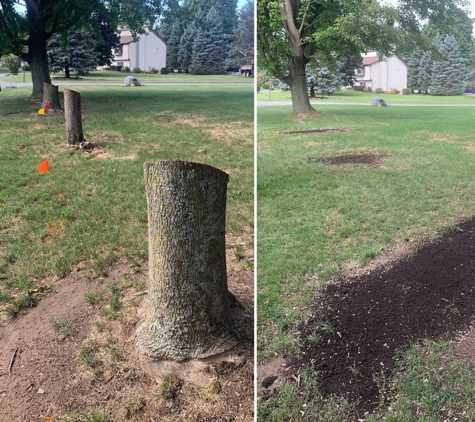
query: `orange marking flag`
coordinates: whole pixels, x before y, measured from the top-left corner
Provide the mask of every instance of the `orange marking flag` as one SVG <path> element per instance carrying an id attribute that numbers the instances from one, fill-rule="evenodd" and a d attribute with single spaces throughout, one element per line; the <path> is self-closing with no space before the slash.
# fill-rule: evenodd
<path id="1" fill-rule="evenodd" d="M 39 169 L 39 174 L 41 175 L 48 171 L 49 171 L 49 163 L 48 161 L 44 161 L 37 165 L 38 171 Z"/>

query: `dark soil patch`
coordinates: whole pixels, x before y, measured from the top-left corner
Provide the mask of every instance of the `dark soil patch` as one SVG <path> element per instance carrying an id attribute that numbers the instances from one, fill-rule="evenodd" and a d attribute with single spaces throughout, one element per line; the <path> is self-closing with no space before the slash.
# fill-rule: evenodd
<path id="1" fill-rule="evenodd" d="M 333 165 L 356 164 L 361 164 L 369 166 L 382 166 L 382 159 L 388 156 L 387 154 L 367 153 L 361 153 L 359 154 L 347 154 L 336 156 L 324 158 L 309 158 L 308 161 L 310 163 L 321 163 Z"/>
<path id="2" fill-rule="evenodd" d="M 376 408 L 380 397 L 380 391 L 374 377 L 383 374 L 388 378 L 395 366 L 394 356 L 397 350 L 406 350 L 410 344 L 424 338 L 451 340 L 470 327 L 475 311 L 475 217 L 459 225 L 457 230 L 451 230 L 431 244 L 422 246 L 415 255 L 404 258 L 388 270 L 380 269 L 370 273 L 341 279 L 338 283 L 330 285 L 315 304 L 312 317 L 301 327 L 301 339 L 304 346 L 299 356 L 288 362 L 295 372 L 306 366 L 313 366 L 319 373 L 319 379 L 322 393 L 327 396 L 333 394 L 346 397 L 363 414 Z"/>
<path id="3" fill-rule="evenodd" d="M 341 132 L 345 133 L 349 132 L 349 129 L 343 128 L 335 128 L 333 129 L 317 129 L 301 130 L 297 130 L 285 131 L 277 132 L 277 134 L 289 134 L 308 133 L 328 133 Z"/>

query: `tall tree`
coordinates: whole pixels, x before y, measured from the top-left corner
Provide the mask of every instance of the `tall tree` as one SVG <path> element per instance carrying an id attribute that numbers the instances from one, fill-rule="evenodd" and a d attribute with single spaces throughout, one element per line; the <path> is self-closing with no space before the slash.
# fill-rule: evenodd
<path id="1" fill-rule="evenodd" d="M 413 90 L 420 90 L 419 84 L 420 64 L 421 58 L 423 53 L 420 48 L 416 48 L 412 54 L 411 54 L 407 63 L 408 67 L 408 79 L 407 86 Z"/>
<path id="2" fill-rule="evenodd" d="M 461 54 L 458 45 L 454 36 L 449 35 L 444 38 L 438 36 L 435 41 L 435 45 L 441 56 L 441 59 L 435 60 L 432 66 L 432 77 L 429 92 L 432 95 L 461 95 L 465 89 L 465 82 L 467 75 L 467 70 L 466 63 Z"/>
<path id="3" fill-rule="evenodd" d="M 416 84 L 417 88 L 420 92 L 427 93 L 431 84 L 432 78 L 433 60 L 431 51 L 425 51 L 420 58 L 419 67 Z"/>
<path id="4" fill-rule="evenodd" d="M 106 13 L 112 28 L 117 29 L 119 25 L 128 26 L 134 34 L 143 33 L 143 24 L 148 23 L 152 24 L 160 11 L 160 0 L 149 0 L 143 1 L 131 0 L 0 0 L 0 44 L 7 53 L 14 53 L 30 64 L 32 74 L 33 88 L 32 96 L 42 98 L 43 82 L 51 82 L 48 65 L 47 54 L 47 42 L 54 34 L 64 34 L 70 29 L 90 29 L 94 33 L 100 33 L 97 22 L 94 18 L 95 14 Z M 24 12 L 19 11 L 17 5 L 23 6 Z"/>
<path id="5" fill-rule="evenodd" d="M 97 22 L 98 30 L 97 32 L 92 34 L 95 41 L 97 41 L 94 52 L 98 54 L 98 66 L 110 66 L 114 58 L 113 49 L 120 44 L 120 38 L 117 34 L 116 30 L 109 21 L 107 14 L 99 14 L 95 13 L 92 18 Z"/>
<path id="6" fill-rule="evenodd" d="M 180 68 L 179 58 L 180 44 L 181 37 L 184 31 L 185 16 L 187 12 L 185 8 L 181 6 L 179 0 L 168 0 L 164 5 L 164 9 L 160 20 L 158 28 L 156 28 L 158 34 L 164 39 L 167 44 L 167 66 L 173 69 L 177 69 Z"/>
<path id="7" fill-rule="evenodd" d="M 258 0 L 257 13 L 259 63 L 270 73 L 290 86 L 294 114 L 314 112 L 308 98 L 306 79 L 306 65 L 312 61 L 333 62 L 331 52 L 342 54 L 349 51 L 357 57 L 367 48 L 378 48 L 384 52 L 389 53 L 394 37 L 388 36 L 390 26 L 383 23 L 383 13 L 390 9 L 386 7 L 381 8 L 376 0 L 366 0 L 355 2 L 350 0 L 330 1 L 296 0 Z"/>
<path id="8" fill-rule="evenodd" d="M 228 37 L 224 34 L 217 10 L 212 7 L 207 14 L 202 24 L 202 28 L 198 30 L 197 36 L 194 40 L 190 68 L 190 72 L 194 74 L 221 74 L 225 73 L 225 62 L 228 51 L 227 42 Z"/>
<path id="9" fill-rule="evenodd" d="M 222 24 L 222 29 L 225 34 L 232 35 L 237 23 L 237 17 L 236 12 L 237 4 L 237 0 L 189 0 L 185 2 L 185 6 L 188 11 L 190 17 L 197 16 L 200 12 L 204 18 L 212 8 L 216 9 Z"/>
<path id="10" fill-rule="evenodd" d="M 448 35 L 453 35 L 459 47 L 461 56 L 466 59 L 470 57 L 475 51 L 475 45 L 473 37 L 473 19 L 468 16 L 467 12 L 459 8 L 451 8 L 438 19 L 430 19 L 426 28 L 424 28 L 424 32 L 430 39 L 434 40 L 438 34 L 444 37 Z"/>
<path id="11" fill-rule="evenodd" d="M 252 64 L 254 57 L 254 4 L 252 0 L 248 0 L 246 4 L 238 11 L 238 24 L 234 32 L 234 41 L 231 46 L 230 53 L 229 51 L 228 65 L 239 67 L 246 64 Z"/>
<path id="12" fill-rule="evenodd" d="M 192 21 L 184 31 L 180 39 L 180 45 L 178 55 L 178 60 L 180 65 L 180 69 L 184 70 L 188 72 L 189 67 L 191 64 L 192 59 L 194 42 L 200 29 L 196 21 Z"/>
<path id="13" fill-rule="evenodd" d="M 99 54 L 94 51 L 98 43 L 92 37 L 90 33 L 85 31 L 77 31 L 69 30 L 65 40 L 66 44 L 63 43 L 60 35 L 54 36 L 48 44 L 48 61 L 50 70 L 54 72 L 60 72 L 64 69 L 66 78 L 70 78 L 70 71 L 73 69 L 80 73 L 84 73 L 97 67 L 99 63 Z"/>

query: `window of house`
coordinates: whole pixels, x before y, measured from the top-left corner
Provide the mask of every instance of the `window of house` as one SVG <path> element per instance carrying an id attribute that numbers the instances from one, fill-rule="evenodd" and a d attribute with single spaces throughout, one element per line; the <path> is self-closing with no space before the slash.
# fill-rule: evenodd
<path id="1" fill-rule="evenodd" d="M 114 52 L 115 55 L 118 56 L 122 56 L 123 54 L 123 46 L 121 45 L 117 47 L 115 47 Z"/>
<path id="2" fill-rule="evenodd" d="M 356 74 L 360 76 L 365 74 L 365 72 L 364 68 L 360 68 L 356 70 Z"/>
<path id="3" fill-rule="evenodd" d="M 117 62 L 117 66 L 123 67 L 123 62 Z"/>

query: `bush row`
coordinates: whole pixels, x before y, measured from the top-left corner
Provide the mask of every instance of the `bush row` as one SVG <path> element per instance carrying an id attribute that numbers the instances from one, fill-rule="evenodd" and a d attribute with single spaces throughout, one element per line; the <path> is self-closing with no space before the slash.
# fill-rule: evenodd
<path id="1" fill-rule="evenodd" d="M 392 88 L 391 90 L 385 92 L 384 90 L 378 87 L 374 91 L 375 93 L 380 94 L 386 93 L 387 94 L 397 95 L 401 93 L 401 91 L 400 90 L 396 88 Z M 355 86 L 354 85 L 353 90 L 357 91 L 368 92 L 373 92 L 371 87 Z M 403 90 L 402 88 L 402 95 L 408 95 L 412 94 L 412 90 L 408 88 L 404 88 Z"/>
<path id="2" fill-rule="evenodd" d="M 158 69 L 153 67 L 143 71 L 140 68 L 136 67 L 132 69 L 132 73 L 158 74 L 159 73 Z M 121 66 L 113 65 L 106 68 L 106 70 L 113 71 L 118 71 L 124 73 L 129 73 L 131 69 L 127 66 Z M 160 69 L 160 74 L 168 74 L 171 72 L 169 68 L 165 67 L 164 67 Z"/>

